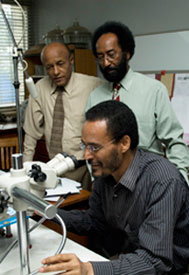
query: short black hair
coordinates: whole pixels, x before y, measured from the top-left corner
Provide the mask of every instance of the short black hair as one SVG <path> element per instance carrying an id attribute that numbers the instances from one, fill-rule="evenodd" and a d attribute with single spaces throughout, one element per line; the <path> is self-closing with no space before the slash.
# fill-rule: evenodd
<path id="1" fill-rule="evenodd" d="M 91 44 L 92 42 L 92 48 L 94 56 L 97 57 L 96 48 L 96 44 L 99 37 L 106 33 L 113 33 L 117 36 L 119 45 L 121 48 L 123 52 L 129 52 L 130 54 L 130 60 L 132 56 L 133 56 L 135 47 L 135 43 L 134 38 L 132 33 L 128 27 L 122 23 L 114 21 L 109 21 L 105 23 L 97 28 L 93 34 Z"/>
<path id="2" fill-rule="evenodd" d="M 108 100 L 100 103 L 94 106 L 87 111 L 85 115 L 87 121 L 89 121 L 106 120 L 107 126 L 107 131 L 109 136 L 110 136 L 117 141 L 119 141 L 124 135 L 128 135 L 130 137 L 131 141 L 131 147 L 130 147 L 132 150 L 136 148 L 139 142 L 138 129 L 137 122 L 135 116 L 133 112 L 127 105 L 122 102 L 112 100 Z"/>

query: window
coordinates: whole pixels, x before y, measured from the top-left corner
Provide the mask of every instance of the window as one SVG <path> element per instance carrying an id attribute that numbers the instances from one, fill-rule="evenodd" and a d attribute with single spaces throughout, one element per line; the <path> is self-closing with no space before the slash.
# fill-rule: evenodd
<path id="1" fill-rule="evenodd" d="M 2 11 L 0 9 L 0 24 L 1 28 L 0 43 L 0 107 L 4 107 L 15 106 L 16 102 L 15 93 L 15 89 L 13 84 L 14 80 L 13 52 L 13 48 L 14 44 L 13 42 L 3 15 Z M 24 52 L 28 47 L 28 7 L 22 5 L 22 8 L 25 15 L 25 24 L 23 24 L 23 15 L 20 7 L 12 4 L 1 4 L 4 11 L 17 44 L 19 49 L 20 47 Z M 22 67 L 19 62 L 18 71 L 18 76 L 20 84 L 19 90 L 19 94 L 20 104 L 24 99 L 24 77 Z M 23 39 L 20 41 L 21 37 Z"/>

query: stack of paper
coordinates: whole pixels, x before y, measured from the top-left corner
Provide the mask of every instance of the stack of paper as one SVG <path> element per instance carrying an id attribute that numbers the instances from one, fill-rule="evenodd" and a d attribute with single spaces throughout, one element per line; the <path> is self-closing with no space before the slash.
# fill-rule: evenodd
<path id="1" fill-rule="evenodd" d="M 45 199 L 49 201 L 56 201 L 58 200 L 60 196 L 65 195 L 69 193 L 74 194 L 79 193 L 81 188 L 81 184 L 79 182 L 66 178 L 59 178 L 59 182 L 58 186 L 54 189 L 47 189 L 46 192 L 47 193 Z"/>

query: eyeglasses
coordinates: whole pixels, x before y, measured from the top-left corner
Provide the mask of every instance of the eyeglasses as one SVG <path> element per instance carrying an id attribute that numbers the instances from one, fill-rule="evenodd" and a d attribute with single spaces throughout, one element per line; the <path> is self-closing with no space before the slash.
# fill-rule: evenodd
<path id="1" fill-rule="evenodd" d="M 111 140 L 107 143 L 103 145 L 99 145 L 91 144 L 86 145 L 86 144 L 82 142 L 80 143 L 80 147 L 83 151 L 84 150 L 88 149 L 90 153 L 95 153 L 97 152 L 106 146 L 113 143 L 114 141 L 115 143 L 115 139 L 113 139 Z"/>
<path id="2" fill-rule="evenodd" d="M 117 58 L 118 54 L 117 52 L 110 52 L 112 53 L 101 54 L 97 55 L 97 60 L 99 64 L 103 64 L 104 62 L 104 60 L 106 60 L 111 63 Z"/>

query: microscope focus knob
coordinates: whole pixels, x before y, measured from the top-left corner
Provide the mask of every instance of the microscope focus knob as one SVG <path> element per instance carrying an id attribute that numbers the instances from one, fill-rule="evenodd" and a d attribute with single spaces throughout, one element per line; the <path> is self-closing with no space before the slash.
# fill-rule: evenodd
<path id="1" fill-rule="evenodd" d="M 37 182 L 40 183 L 38 182 L 43 182 L 45 181 L 47 177 L 46 174 L 41 171 L 41 167 L 39 165 L 35 164 L 34 165 L 33 163 L 32 168 L 29 172 L 30 172 L 30 176 Z"/>

